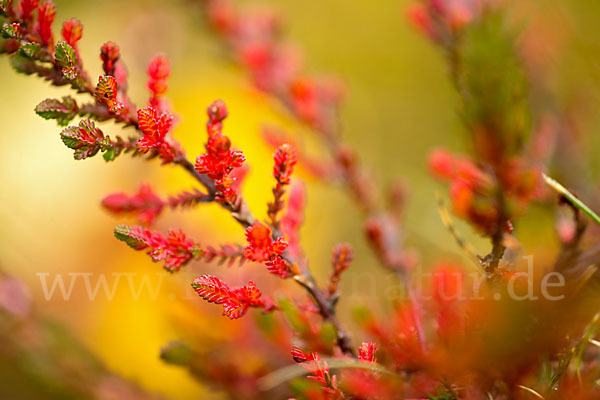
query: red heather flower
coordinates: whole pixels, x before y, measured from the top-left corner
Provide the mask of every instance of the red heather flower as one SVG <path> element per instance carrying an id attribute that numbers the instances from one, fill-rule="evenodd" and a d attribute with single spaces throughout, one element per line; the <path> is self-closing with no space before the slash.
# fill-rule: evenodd
<path id="1" fill-rule="evenodd" d="M 97 86 L 95 90 L 95 96 L 98 102 L 107 106 L 108 110 L 112 113 L 118 115 L 124 110 L 124 106 L 121 102 L 117 101 L 117 83 L 114 77 L 109 75 L 103 75 L 99 77 L 99 81 Z"/>
<path id="2" fill-rule="evenodd" d="M 106 75 L 115 75 L 116 64 L 120 56 L 120 49 L 115 43 L 111 42 L 107 42 L 102 45 L 101 50 L 100 57 L 103 63 L 103 69 Z"/>
<path id="3" fill-rule="evenodd" d="M 232 289 L 217 277 L 208 275 L 204 275 L 194 279 L 192 286 L 197 293 L 205 300 L 211 303 L 223 305 L 223 315 L 233 319 L 237 319 L 244 315 L 249 307 L 264 308 L 268 308 L 267 303 L 261 297 L 261 292 L 256 286 L 253 281 L 242 287 Z"/>
<path id="4" fill-rule="evenodd" d="M 376 362 L 375 355 L 374 355 L 376 351 L 377 348 L 376 343 L 370 342 L 364 342 L 361 345 L 360 349 L 359 347 L 359 353 L 358 358 L 360 361 L 367 362 Z"/>
<path id="5" fill-rule="evenodd" d="M 20 17 L 24 20 L 28 22 L 32 20 L 32 14 L 35 9 L 37 9 L 39 2 L 39 0 L 21 0 L 18 7 L 18 13 Z"/>
<path id="6" fill-rule="evenodd" d="M 244 256 L 251 261 L 262 262 L 268 267 L 269 272 L 280 276 L 284 278 L 288 277 L 290 272 L 289 267 L 281 256 L 288 245 L 287 241 L 280 237 L 274 241 L 271 236 L 271 230 L 265 225 L 258 221 L 255 221 L 254 224 L 246 229 L 246 237 L 248 242 L 248 246 L 246 246 Z"/>
<path id="7" fill-rule="evenodd" d="M 284 144 L 278 148 L 273 155 L 275 163 L 273 171 L 273 175 L 279 184 L 286 185 L 290 183 L 290 177 L 293 172 L 294 166 L 297 162 L 296 152 L 295 148 L 288 144 Z"/>
<path id="8" fill-rule="evenodd" d="M 148 253 L 154 262 L 164 261 L 164 268 L 170 272 L 175 272 L 179 270 L 193 259 L 201 257 L 202 251 L 198 244 L 187 238 L 185 234 L 178 229 L 170 230 L 166 239 L 160 232 L 153 233 L 144 227 L 120 225 L 114 231 L 116 238 L 124 242 L 136 250 L 141 250 L 149 248 Z"/>
<path id="9" fill-rule="evenodd" d="M 63 23 L 62 32 L 62 37 L 73 49 L 77 50 L 77 44 L 82 37 L 83 31 L 83 26 L 78 19 L 73 18 L 68 20 Z"/>
<path id="10" fill-rule="evenodd" d="M 138 115 L 139 129 L 143 132 L 144 137 L 138 140 L 136 143 L 141 152 L 146 152 L 153 148 L 159 151 L 160 157 L 165 163 L 173 161 L 175 157 L 173 150 L 169 144 L 165 140 L 165 136 L 171 128 L 173 123 L 173 118 L 171 114 L 167 113 L 163 113 L 159 116 L 154 108 L 149 106 L 142 109 L 138 110 Z"/>
<path id="11" fill-rule="evenodd" d="M 38 24 L 36 30 L 38 34 L 43 45 L 52 47 L 53 42 L 52 25 L 54 21 L 56 15 L 56 11 L 55 6 L 53 2 L 48 0 L 40 4 L 38 8 Z"/>
<path id="12" fill-rule="evenodd" d="M 136 214 L 140 223 L 146 225 L 151 225 L 156 216 L 163 210 L 164 202 L 154 193 L 149 185 L 142 185 L 136 194 L 129 196 L 125 193 L 114 193 L 104 198 L 101 205 L 111 212 L 117 214 L 123 214 L 125 213 Z"/>

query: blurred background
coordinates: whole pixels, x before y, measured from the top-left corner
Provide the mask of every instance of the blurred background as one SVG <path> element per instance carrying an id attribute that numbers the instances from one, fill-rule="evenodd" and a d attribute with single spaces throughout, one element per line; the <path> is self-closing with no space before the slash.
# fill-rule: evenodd
<path id="1" fill-rule="evenodd" d="M 110 369 L 152 391 L 177 399 L 199 399 L 205 390 L 183 370 L 166 365 L 159 358 L 160 346 L 183 335 L 177 321 L 186 318 L 201 326 L 203 315 L 219 315 L 217 307 L 199 306 L 197 315 L 189 311 L 189 282 L 200 271 L 220 271 L 227 267 L 189 266 L 183 274 L 167 276 L 141 252 L 134 252 L 113 238 L 113 227 L 122 222 L 101 209 L 100 201 L 106 194 L 118 191 L 134 192 L 141 183 L 150 183 L 161 196 L 192 188 L 194 184 L 183 171 L 124 156 L 109 164 L 98 158 L 74 162 L 71 151 L 59 141 L 60 127 L 35 115 L 33 109 L 42 99 L 68 94 L 68 89 L 51 87 L 40 79 L 15 74 L 4 57 L 0 63 L 0 269 L 25 281 L 36 308 L 61 322 Z M 338 76 L 346 83 L 347 95 L 342 115 L 344 136 L 359 152 L 376 179 L 385 185 L 399 179 L 409 189 L 405 217 L 407 244 L 419 252 L 425 268 L 440 259 L 462 260 L 462 255 L 440 221 L 435 199 L 437 185 L 427 172 L 428 151 L 441 145 L 457 152 L 465 149 L 461 124 L 456 112 L 456 98 L 447 79 L 442 56 L 406 21 L 407 0 L 381 0 L 374 4 L 333 0 L 315 2 L 275 0 L 258 3 L 276 7 L 286 21 L 288 38 L 304 50 L 308 73 Z M 308 141 L 306 133 L 274 100 L 256 91 L 242 71 L 225 59 L 222 48 L 209 31 L 198 9 L 190 1 L 115 0 L 57 1 L 56 35 L 63 20 L 77 16 L 85 27 L 80 49 L 84 64 L 92 76 L 100 75 L 99 47 L 108 40 L 116 41 L 130 73 L 130 96 L 141 105 L 147 97 L 145 68 L 155 52 L 167 53 L 172 67 L 168 96 L 178 120 L 174 134 L 192 158 L 203 151 L 206 106 L 218 97 L 226 101 L 230 112 L 224 128 L 236 146 L 244 150 L 251 168 L 243 190 L 253 210 L 262 216 L 271 193 L 262 182 L 271 176 L 271 149 L 261 140 L 260 129 L 265 123 L 278 125 Z M 597 113 L 600 85 L 600 3 L 592 1 L 535 0 L 514 2 L 509 8 L 531 62 L 542 64 L 544 85 L 560 107 L 576 113 L 585 162 L 593 180 L 600 171 L 598 153 L 600 120 Z M 342 283 L 341 320 L 347 320 L 353 305 L 366 304 L 374 308 L 387 307 L 363 281 L 371 273 L 375 287 L 383 288 L 387 278 L 366 247 L 358 211 L 342 190 L 307 178 L 308 200 L 302 241 L 318 278 L 328 276 L 331 248 L 340 242 L 349 242 L 355 250 L 355 262 Z M 228 215 L 212 204 L 183 212 L 169 212 L 158 220 L 156 228 L 164 232 L 170 227 L 179 227 L 203 244 L 244 243 L 243 233 Z M 124 277 L 111 301 L 101 294 L 91 301 L 84 285 L 76 284 L 68 302 L 56 295 L 46 301 L 40 276 L 46 272 L 49 286 L 60 272 L 68 285 L 70 273 L 136 273 L 133 283 L 140 286 L 144 275 L 156 290 L 156 296 L 146 290 L 133 297 Z M 556 243 L 550 213 L 534 208 L 516 231 L 527 252 L 549 254 Z M 458 230 L 485 255 L 488 245 L 464 224 L 457 222 Z M 232 268 L 228 273 L 232 286 L 247 281 L 253 270 Z M 109 124 L 100 125 L 111 137 L 120 130 Z M 266 285 L 276 285 L 276 278 L 267 277 Z"/>

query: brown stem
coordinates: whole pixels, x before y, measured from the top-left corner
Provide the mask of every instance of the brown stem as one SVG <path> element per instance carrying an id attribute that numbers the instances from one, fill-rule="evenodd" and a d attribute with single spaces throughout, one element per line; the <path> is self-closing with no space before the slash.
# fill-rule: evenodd
<path id="1" fill-rule="evenodd" d="M 334 305 L 317 285 L 309 269 L 305 268 L 302 275 L 304 279 L 296 281 L 304 287 L 314 300 L 323 319 L 331 322 L 336 331 L 336 336 L 338 345 L 344 354 L 354 356 L 349 336 L 344 330 L 335 315 Z M 51 81 L 54 86 L 70 85 L 79 92 L 88 94 L 94 97 L 94 88 L 88 79 L 84 80 L 84 87 L 79 87 L 73 82 L 67 80 L 62 76 L 53 56 L 48 49 L 45 49 L 47 62 L 51 64 L 52 68 L 40 66 L 34 62 L 27 64 L 26 74 L 36 74 L 45 79 Z M 216 195 L 216 190 L 214 181 L 206 175 L 198 173 L 195 169 L 193 163 L 180 154 L 175 158 L 174 163 L 182 167 L 207 190 L 208 194 L 214 199 Z M 244 228 L 251 226 L 255 219 L 244 200 L 240 197 L 235 204 L 221 204 Z M 133 114 L 121 116 L 103 112 L 99 115 L 99 119 L 112 119 L 118 123 L 123 123 L 127 126 L 131 126 L 139 131 L 137 117 Z M 287 255 L 283 257 L 291 266 L 297 263 Z M 278 229 L 273 229 L 273 237 L 276 238 L 281 235 Z M 93 106 L 89 105 L 81 112 L 88 112 L 93 110 Z M 82 70 L 81 73 L 87 76 L 86 72 Z"/>

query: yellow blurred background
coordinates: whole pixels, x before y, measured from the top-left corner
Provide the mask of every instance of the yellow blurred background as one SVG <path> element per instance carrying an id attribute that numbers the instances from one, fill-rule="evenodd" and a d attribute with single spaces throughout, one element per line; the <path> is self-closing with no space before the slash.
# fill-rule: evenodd
<path id="1" fill-rule="evenodd" d="M 145 290 L 136 301 L 123 281 L 112 302 L 101 295 L 91 302 L 82 284 L 76 284 L 69 302 L 57 296 L 46 302 L 38 273 L 50 273 L 49 282 L 57 273 L 147 273 L 152 284 L 159 282 L 160 266 L 112 238 L 115 225 L 129 220 L 118 220 L 101 209 L 99 203 L 106 194 L 118 191 L 132 192 L 142 183 L 150 183 L 161 196 L 192 188 L 194 183 L 183 171 L 123 156 L 108 165 L 100 157 L 74 162 L 72 154 L 59 140 L 60 127 L 35 115 L 33 109 L 42 99 L 68 94 L 68 89 L 51 87 L 39 79 L 15 74 L 4 57 L 0 63 L 0 183 L 0 267 L 27 282 L 38 308 L 65 322 L 110 368 L 154 391 L 179 399 L 199 399 L 204 390 L 183 370 L 163 364 L 158 357 L 160 347 L 180 335 L 171 318 L 189 300 L 184 294 L 199 266 L 191 266 L 185 274 L 165 276 L 155 300 Z M 279 9 L 288 26 L 289 38 L 303 48 L 309 73 L 338 75 L 346 83 L 348 96 L 343 111 L 344 134 L 382 185 L 400 179 L 409 189 L 406 217 L 408 244 L 420 252 L 425 265 L 448 256 L 459 260 L 462 256 L 439 220 L 434 194 L 437 186 L 426 171 L 427 152 L 438 145 L 463 150 L 461 125 L 455 111 L 456 100 L 448 82 L 441 55 L 405 21 L 405 0 L 380 0 L 376 3 L 336 0 L 319 1 L 275 0 L 263 2 Z M 85 26 L 80 48 L 84 64 L 93 77 L 100 74 L 99 48 L 106 40 L 117 42 L 130 74 L 130 94 L 138 105 L 146 102 L 145 67 L 155 52 L 167 53 L 172 67 L 168 96 L 179 120 L 174 134 L 192 158 L 203 151 L 206 106 L 217 97 L 226 101 L 230 112 L 224 128 L 236 146 L 244 151 L 251 169 L 243 191 L 255 213 L 264 217 L 271 190 L 262 183 L 271 176 L 271 150 L 261 141 L 260 128 L 264 123 L 276 124 L 308 140 L 305 132 L 273 100 L 254 90 L 241 71 L 226 61 L 219 46 L 205 26 L 199 11 L 185 1 L 132 0 L 128 1 L 102 0 L 70 1 L 57 0 L 56 35 L 61 21 L 76 16 Z M 341 300 L 340 319 L 347 320 L 352 306 L 361 303 L 383 306 L 356 284 L 367 273 L 374 273 L 378 283 L 387 280 L 364 243 L 359 213 L 342 190 L 308 179 L 308 206 L 303 230 L 304 246 L 319 279 L 328 275 L 331 247 L 340 242 L 350 242 L 356 251 L 355 263 L 342 284 L 342 291 L 351 294 Z M 542 12 L 558 19 L 559 34 L 575 47 L 563 46 L 561 57 L 551 66 L 560 84 L 555 91 L 565 99 L 582 88 L 592 104 L 598 104 L 600 29 L 596 21 L 600 6 L 584 1 L 543 0 L 520 7 L 525 25 Z M 179 227 L 202 243 L 244 243 L 243 231 L 217 206 L 207 205 L 184 212 L 168 212 L 157 221 L 157 230 Z M 518 229 L 524 245 L 551 247 L 555 242 L 550 215 L 536 209 Z M 592 148 L 597 142 L 598 117 L 588 119 L 583 129 Z M 488 245 L 459 222 L 460 231 L 485 254 Z M 229 271 L 233 285 L 248 279 L 251 272 L 242 268 Z M 113 136 L 120 129 L 101 123 L 102 130 Z M 593 172 L 599 171 L 594 157 L 589 161 Z M 207 306 L 209 314 L 219 312 Z"/>

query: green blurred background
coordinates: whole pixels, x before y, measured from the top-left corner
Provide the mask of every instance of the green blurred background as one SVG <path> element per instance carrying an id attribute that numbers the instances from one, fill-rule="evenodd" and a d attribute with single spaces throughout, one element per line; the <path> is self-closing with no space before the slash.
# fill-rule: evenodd
<path id="1" fill-rule="evenodd" d="M 136 253 L 114 239 L 111 231 L 119 221 L 99 208 L 100 200 L 109 192 L 135 190 L 141 182 L 151 183 L 161 195 L 192 188 L 193 182 L 181 171 L 125 156 L 107 165 L 100 157 L 77 162 L 58 138 L 59 127 L 36 116 L 33 109 L 41 100 L 66 94 L 69 90 L 51 87 L 39 79 L 15 74 L 4 57 L 0 65 L 0 183 L 0 267 L 27 282 L 37 307 L 66 323 L 110 368 L 148 388 L 180 399 L 198 398 L 201 389 L 186 372 L 163 364 L 158 357 L 159 347 L 180 335 L 171 322 L 192 275 L 184 274 L 166 278 L 156 300 L 145 293 L 137 300 L 132 299 L 126 285 L 120 285 L 113 302 L 101 296 L 90 302 L 82 285 L 76 286 L 70 301 L 45 300 L 37 273 L 92 272 L 96 273 L 131 272 L 155 274 L 160 268 L 141 253 Z M 409 246 L 418 250 L 425 266 L 444 258 L 463 258 L 439 219 L 434 193 L 438 186 L 426 171 L 427 152 L 440 145 L 458 151 L 465 149 L 461 124 L 456 112 L 456 99 L 448 81 L 442 55 L 405 20 L 407 0 L 380 0 L 374 3 L 336 0 L 317 1 L 275 0 L 262 2 L 279 10 L 286 21 L 288 38 L 304 50 L 308 73 L 339 76 L 347 85 L 347 99 L 342 113 L 344 136 L 359 152 L 376 179 L 385 185 L 399 178 L 407 187 L 406 231 Z M 263 213 L 271 191 L 262 183 L 271 173 L 270 149 L 261 141 L 260 128 L 265 122 L 278 125 L 307 139 L 305 129 L 294 122 L 275 101 L 253 89 L 241 70 L 226 61 L 221 47 L 208 30 L 198 9 L 186 1 L 114 0 L 57 1 L 56 35 L 63 20 L 75 16 L 85 24 L 80 48 L 84 64 L 93 77 L 101 73 L 98 48 L 109 39 L 119 44 L 130 73 L 130 95 L 140 105 L 147 99 L 145 67 L 156 51 L 168 54 L 172 67 L 168 96 L 179 119 L 174 134 L 192 158 L 203 151 L 205 107 L 219 97 L 228 103 L 230 114 L 225 131 L 245 153 L 251 167 L 244 192 L 256 213 Z M 600 3 L 593 1 L 539 0 L 514 2 L 509 8 L 528 51 L 539 52 L 548 89 L 560 107 L 574 107 L 581 117 L 577 121 L 592 179 L 599 173 L 597 153 L 599 120 L 596 114 L 600 84 Z M 378 307 L 383 305 L 369 294 L 369 286 L 357 284 L 373 273 L 380 285 L 387 280 L 363 241 L 360 214 L 342 190 L 308 179 L 308 205 L 303 233 L 305 248 L 318 277 L 323 278 L 328 274 L 331 247 L 343 241 L 353 244 L 357 258 L 342 284 L 341 318 L 346 321 L 353 305 L 364 303 Z M 157 222 L 158 230 L 179 226 L 202 243 L 243 242 L 243 232 L 217 206 L 203 206 L 186 213 L 170 211 Z M 517 230 L 527 252 L 542 248 L 546 254 L 555 244 L 551 215 L 535 208 Z M 459 231 L 483 253 L 487 253 L 487 243 L 471 233 L 467 226 L 458 222 Z M 113 135 L 120 130 L 108 124 L 101 124 L 104 131 Z M 233 270 L 240 282 L 252 271 Z"/>

